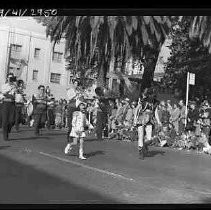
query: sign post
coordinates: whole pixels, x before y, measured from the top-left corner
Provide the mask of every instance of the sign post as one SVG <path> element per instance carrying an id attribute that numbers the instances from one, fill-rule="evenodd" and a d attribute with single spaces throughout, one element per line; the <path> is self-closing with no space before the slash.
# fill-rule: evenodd
<path id="1" fill-rule="evenodd" d="M 188 107 L 187 109 L 188 104 L 189 90 L 189 72 L 187 73 L 187 77 L 186 92 L 186 98 L 185 113 L 185 128 L 187 124 L 187 119 Z"/>
<path id="2" fill-rule="evenodd" d="M 189 85 L 195 85 L 195 74 L 193 73 L 189 73 L 188 71 L 187 75 L 187 79 L 186 92 L 186 100 L 185 115 L 185 128 L 187 124 L 188 107 L 189 92 Z"/>

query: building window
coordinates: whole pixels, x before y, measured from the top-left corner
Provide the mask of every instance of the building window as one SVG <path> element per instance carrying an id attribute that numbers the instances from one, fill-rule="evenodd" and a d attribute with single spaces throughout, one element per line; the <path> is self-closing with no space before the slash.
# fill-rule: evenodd
<path id="1" fill-rule="evenodd" d="M 60 82 L 61 74 L 53 73 L 51 73 L 50 81 L 51 83 L 55 83 L 60 84 Z"/>
<path id="2" fill-rule="evenodd" d="M 19 53 L 21 52 L 22 46 L 21 45 L 11 44 L 11 51 Z"/>
<path id="3" fill-rule="evenodd" d="M 40 54 L 40 49 L 39 48 L 35 48 L 34 53 L 34 58 L 38 58 Z"/>
<path id="4" fill-rule="evenodd" d="M 22 46 L 20 45 L 11 44 L 11 56 L 12 58 L 16 58 L 19 57 L 21 52 Z"/>
<path id="5" fill-rule="evenodd" d="M 52 57 L 53 61 L 60 62 L 61 62 L 63 53 L 57 52 L 53 52 L 53 59 Z"/>
<path id="6" fill-rule="evenodd" d="M 74 79 L 73 75 L 72 74 L 69 78 L 69 84 L 72 84 Z"/>
<path id="7" fill-rule="evenodd" d="M 33 70 L 32 80 L 33 80 L 37 81 L 38 79 L 38 70 Z"/>

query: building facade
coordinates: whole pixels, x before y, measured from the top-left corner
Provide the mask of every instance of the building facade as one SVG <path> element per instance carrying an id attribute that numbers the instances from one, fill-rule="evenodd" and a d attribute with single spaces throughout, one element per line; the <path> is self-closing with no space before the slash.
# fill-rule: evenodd
<path id="1" fill-rule="evenodd" d="M 20 28 L 19 28 L 18 24 L 16 27 L 10 25 L 4 24 L 2 26 L 0 21 L 0 51 L 1 49 L 0 58 L 0 85 L 4 84 L 7 73 L 12 72 L 16 75 L 18 79 L 22 79 L 26 85 L 26 89 L 25 91 L 27 95 L 31 95 L 36 92 L 39 85 L 49 86 L 53 94 L 57 99 L 62 98 L 66 98 L 67 96 L 66 92 L 70 82 L 70 77 L 69 73 L 65 68 L 66 63 L 65 60 L 65 44 L 64 40 L 57 44 L 53 47 L 53 43 L 51 43 L 49 38 L 47 38 L 45 33 L 38 33 Z M 39 23 L 33 22 L 35 24 Z"/>

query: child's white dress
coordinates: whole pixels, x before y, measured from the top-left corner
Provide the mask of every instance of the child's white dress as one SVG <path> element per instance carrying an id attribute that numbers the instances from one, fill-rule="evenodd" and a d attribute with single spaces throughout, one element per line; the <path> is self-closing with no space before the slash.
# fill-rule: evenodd
<path id="1" fill-rule="evenodd" d="M 89 123 L 87 119 L 85 114 L 80 111 L 75 111 L 73 114 L 72 125 L 72 129 L 70 135 L 72 137 L 78 138 L 81 137 L 86 137 L 85 128 L 85 126 L 87 126 L 91 128 L 92 127 Z"/>

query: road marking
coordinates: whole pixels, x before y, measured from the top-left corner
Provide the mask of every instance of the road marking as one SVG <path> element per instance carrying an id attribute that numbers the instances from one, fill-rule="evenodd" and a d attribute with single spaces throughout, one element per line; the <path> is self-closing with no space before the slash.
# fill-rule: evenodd
<path id="1" fill-rule="evenodd" d="M 112 176 L 116 178 L 120 178 L 128 181 L 135 181 L 134 179 L 126 177 L 122 175 L 107 171 L 108 170 L 104 170 L 89 166 L 78 162 L 63 158 L 59 157 L 57 157 L 57 156 L 42 152 L 38 152 L 42 155 L 50 157 L 54 159 L 60 160 L 61 161 L 70 163 L 84 168 L 89 169 L 93 171 L 99 172 L 105 174 Z"/>
<path id="2" fill-rule="evenodd" d="M 137 183 L 137 180 L 135 180 L 131 178 L 126 177 L 122 175 L 111 172 L 101 169 L 100 169 L 83 164 L 78 162 L 63 158 L 57 156 L 42 152 L 39 152 L 39 154 L 50 157 L 54 159 L 55 159 L 75 165 L 88 169 L 104 174 L 106 174 L 112 176 L 116 178 L 120 178 L 128 181 L 132 181 Z M 193 192 L 201 194 L 207 194 L 205 195 L 211 194 L 211 191 L 203 191 L 196 189 L 179 188 L 177 189 L 174 188 L 174 189 L 166 187 L 163 187 L 153 186 L 149 184 L 144 183 L 140 180 L 138 180 L 142 182 L 141 185 L 152 189 L 156 189 L 162 192 L 164 191 L 164 192 L 168 190 L 173 191 L 186 191 L 187 194 L 187 191 Z"/>

